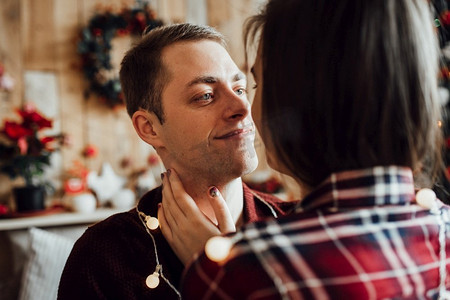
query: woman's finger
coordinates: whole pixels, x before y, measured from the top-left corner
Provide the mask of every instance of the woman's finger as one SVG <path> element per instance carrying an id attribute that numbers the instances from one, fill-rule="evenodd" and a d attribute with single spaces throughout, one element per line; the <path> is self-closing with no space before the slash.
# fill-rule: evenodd
<path id="1" fill-rule="evenodd" d="M 174 169 L 169 169 L 167 173 L 168 180 L 170 184 L 172 195 L 180 209 L 183 214 L 188 216 L 192 214 L 192 213 L 197 214 L 201 213 L 197 205 L 193 199 L 189 195 L 186 191 L 177 173 Z"/>
<path id="2" fill-rule="evenodd" d="M 166 239 L 169 243 L 172 243 L 173 239 L 173 234 L 170 226 L 165 217 L 164 211 L 161 205 L 159 205 L 158 208 L 157 216 L 159 224 L 160 224 L 160 229 Z"/>
<path id="3" fill-rule="evenodd" d="M 213 208 L 216 218 L 218 222 L 218 228 L 222 234 L 228 233 L 236 231 L 235 224 L 232 217 L 227 205 L 222 195 L 216 186 L 211 186 L 209 190 L 210 203 Z"/>
<path id="4" fill-rule="evenodd" d="M 172 192 L 171 186 L 166 173 L 164 173 L 163 179 L 162 198 L 163 198 L 161 203 L 164 210 L 164 216 L 165 220 L 169 225 L 171 227 L 175 229 L 178 225 L 177 219 L 178 221 L 183 214 L 183 213 L 178 206 L 176 201 Z"/>

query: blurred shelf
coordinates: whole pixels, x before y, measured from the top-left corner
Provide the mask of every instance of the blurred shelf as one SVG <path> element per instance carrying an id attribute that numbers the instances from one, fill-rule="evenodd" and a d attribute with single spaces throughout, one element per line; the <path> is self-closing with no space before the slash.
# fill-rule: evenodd
<path id="1" fill-rule="evenodd" d="M 91 213 L 63 212 L 47 213 L 43 212 L 43 214 L 26 217 L 17 217 L 0 219 L 0 231 L 17 230 L 33 227 L 48 227 L 63 226 L 81 224 L 92 224 L 100 221 L 116 213 L 124 212 L 122 210 L 107 208 L 100 208 Z"/>

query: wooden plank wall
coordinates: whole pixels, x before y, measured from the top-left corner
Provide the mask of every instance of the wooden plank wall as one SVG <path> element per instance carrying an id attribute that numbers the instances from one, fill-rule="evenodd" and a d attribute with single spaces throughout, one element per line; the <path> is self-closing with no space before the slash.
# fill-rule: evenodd
<path id="1" fill-rule="evenodd" d="M 0 0 L 0 60 L 5 66 L 7 71 L 15 80 L 14 90 L 10 93 L 0 93 L 0 119 L 2 125 L 5 118 L 15 118 L 14 109 L 27 101 L 38 102 L 41 110 L 45 112 L 50 107 L 57 112 L 53 117 L 58 128 L 71 136 L 72 146 L 64 149 L 59 155 L 53 167 L 57 177 L 72 166 L 74 160 L 81 160 L 92 170 L 99 170 L 102 162 L 110 162 L 117 173 L 127 175 L 132 171 L 145 165 L 147 156 L 152 150 L 138 138 L 124 109 L 111 110 L 100 103 L 94 94 L 85 100 L 83 93 L 87 85 L 80 70 L 80 61 L 76 49 L 76 45 L 80 29 L 86 25 L 95 12 L 102 7 L 119 8 L 125 5 L 133 5 L 135 1 L 111 0 Z M 217 28 L 228 37 L 230 53 L 240 67 L 244 67 L 244 54 L 242 42 L 242 25 L 245 19 L 265 1 L 263 0 L 154 0 L 151 3 L 158 15 L 166 23 L 181 22 L 185 21 L 187 8 L 193 5 L 206 5 L 207 19 L 209 24 Z M 57 85 L 57 101 L 49 102 L 44 99 L 25 99 L 24 74 L 30 71 L 45 72 L 55 77 Z M 114 39 L 113 57 L 116 67 L 131 42 L 127 38 Z M 97 157 L 90 159 L 83 159 L 81 152 L 88 143 L 98 147 L 99 153 Z M 127 168 L 121 168 L 121 161 L 125 158 L 130 159 L 131 163 Z M 0 191 L 6 182 L 5 177 L 0 177 Z"/>

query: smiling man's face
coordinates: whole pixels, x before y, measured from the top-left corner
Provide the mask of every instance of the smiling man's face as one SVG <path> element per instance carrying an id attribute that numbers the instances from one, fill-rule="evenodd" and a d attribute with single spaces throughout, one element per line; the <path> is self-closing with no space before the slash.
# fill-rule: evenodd
<path id="1" fill-rule="evenodd" d="M 165 120 L 160 129 L 160 135 L 163 147 L 159 149 L 159 153 L 167 168 L 174 168 L 181 173 L 185 172 L 215 181 L 231 180 L 253 171 L 256 167 L 258 162 L 254 147 L 255 130 L 250 111 L 250 105 L 247 98 L 246 85 L 246 78 L 233 61 L 226 50 L 219 43 L 208 40 L 178 42 L 166 48 L 162 53 L 162 59 L 164 66 L 169 74 L 169 79 L 162 92 L 162 103 Z"/>

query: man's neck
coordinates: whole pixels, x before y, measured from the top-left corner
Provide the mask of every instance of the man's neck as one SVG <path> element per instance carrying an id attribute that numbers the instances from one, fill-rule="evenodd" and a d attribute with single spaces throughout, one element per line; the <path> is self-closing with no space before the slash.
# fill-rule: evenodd
<path id="1" fill-rule="evenodd" d="M 226 183 L 216 184 L 212 184 L 208 182 L 192 176 L 180 176 L 180 178 L 186 191 L 195 201 L 202 212 L 213 222 L 217 225 L 217 221 L 212 206 L 210 205 L 209 188 L 213 185 L 218 188 L 226 202 L 232 217 L 235 223 L 236 224 L 240 218 L 243 210 L 243 190 L 242 181 L 240 177 Z"/>

